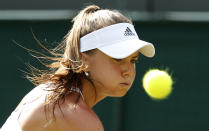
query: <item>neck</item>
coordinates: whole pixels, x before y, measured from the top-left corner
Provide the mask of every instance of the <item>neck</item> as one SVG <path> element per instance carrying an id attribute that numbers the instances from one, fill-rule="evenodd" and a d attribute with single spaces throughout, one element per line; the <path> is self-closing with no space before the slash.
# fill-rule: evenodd
<path id="1" fill-rule="evenodd" d="M 83 79 L 82 82 L 82 91 L 84 98 L 84 100 L 89 107 L 91 108 L 106 97 L 107 96 L 103 95 L 98 91 L 96 89 L 88 80 Z"/>

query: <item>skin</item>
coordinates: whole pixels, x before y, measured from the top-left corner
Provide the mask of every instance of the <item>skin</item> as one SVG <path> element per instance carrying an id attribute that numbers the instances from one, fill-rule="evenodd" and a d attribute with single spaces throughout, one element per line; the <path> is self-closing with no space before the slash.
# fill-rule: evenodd
<path id="1" fill-rule="evenodd" d="M 46 95 L 44 91 L 41 89 L 36 88 L 26 95 L 16 109 L 17 110 L 23 106 L 24 108 L 18 120 L 21 127 L 23 131 L 82 131 L 86 130 L 91 131 L 104 131 L 102 124 L 98 117 L 92 109 L 94 105 L 108 96 L 115 97 L 121 97 L 125 95 L 130 88 L 135 78 L 135 62 L 138 58 L 138 52 L 135 53 L 126 58 L 120 60 L 114 59 L 97 50 L 96 53 L 90 56 L 86 54 L 82 54 L 83 56 L 83 60 L 88 67 L 85 71 L 89 72 L 89 77 L 93 80 L 94 86 L 87 80 L 82 80 L 82 90 L 84 98 L 80 97 L 78 103 L 75 102 L 79 94 L 75 92 L 70 95 L 66 97 L 64 103 L 60 104 L 60 108 L 56 105 L 55 110 L 56 121 L 52 121 L 50 124 L 46 119 L 44 109 L 44 99 Z M 24 106 L 24 103 L 28 103 L 29 102 L 28 106 Z"/>
<path id="2" fill-rule="evenodd" d="M 128 57 L 121 60 L 114 59 L 106 55 L 100 51 L 97 51 L 95 55 L 93 56 L 84 55 L 84 60 L 88 66 L 88 68 L 87 72 L 90 72 L 90 78 L 93 79 L 94 85 L 95 83 L 95 89 L 96 93 L 94 95 L 89 98 L 87 94 L 92 94 L 93 91 L 94 93 L 94 87 L 91 85 L 86 81 L 84 83 L 84 87 L 83 89 L 84 95 L 88 100 L 87 99 L 87 104 L 92 108 L 95 104 L 103 99 L 108 96 L 115 97 L 121 97 L 125 95 L 130 88 L 135 78 L 136 71 L 135 70 L 135 62 L 137 61 L 138 57 L 138 52 L 137 52 L 133 54 Z"/>

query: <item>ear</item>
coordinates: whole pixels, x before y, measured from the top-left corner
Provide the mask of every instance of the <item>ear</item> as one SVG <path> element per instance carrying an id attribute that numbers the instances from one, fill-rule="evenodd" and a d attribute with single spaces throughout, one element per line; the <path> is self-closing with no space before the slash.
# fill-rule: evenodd
<path id="1" fill-rule="evenodd" d="M 82 57 L 82 61 L 85 63 L 83 64 L 88 63 L 89 56 L 85 53 L 81 53 Z"/>
<path id="2" fill-rule="evenodd" d="M 81 53 L 82 55 L 83 69 L 84 71 L 88 71 L 89 63 L 89 58 L 90 56 L 85 53 Z"/>

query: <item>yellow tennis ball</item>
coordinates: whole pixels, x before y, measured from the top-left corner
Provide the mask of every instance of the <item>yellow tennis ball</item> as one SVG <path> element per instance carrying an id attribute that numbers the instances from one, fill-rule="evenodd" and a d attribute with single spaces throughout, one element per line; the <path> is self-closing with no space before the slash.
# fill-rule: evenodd
<path id="1" fill-rule="evenodd" d="M 150 97 L 154 99 L 164 99 L 168 97 L 172 90 L 172 87 L 173 81 L 170 75 L 165 71 L 157 69 L 152 69 L 150 70 L 144 75 L 143 80 L 143 86 L 145 90 Z"/>

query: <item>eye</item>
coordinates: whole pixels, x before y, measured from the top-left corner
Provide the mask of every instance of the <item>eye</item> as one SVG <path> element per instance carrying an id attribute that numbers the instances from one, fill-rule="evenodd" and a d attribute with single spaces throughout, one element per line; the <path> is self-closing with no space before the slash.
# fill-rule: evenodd
<path id="1" fill-rule="evenodd" d="M 132 58 L 131 63 L 138 63 L 138 59 L 133 59 Z"/>
<path id="2" fill-rule="evenodd" d="M 137 59 L 133 59 L 129 62 L 134 63 L 138 63 L 138 58 Z M 125 59 L 115 59 L 113 58 L 114 61 L 119 62 L 121 62 Z"/>
<path id="3" fill-rule="evenodd" d="M 124 59 L 117 59 L 113 58 L 113 60 L 117 62 L 120 62 Z"/>

